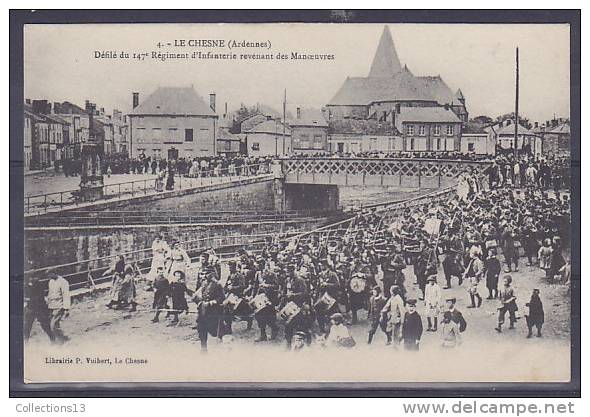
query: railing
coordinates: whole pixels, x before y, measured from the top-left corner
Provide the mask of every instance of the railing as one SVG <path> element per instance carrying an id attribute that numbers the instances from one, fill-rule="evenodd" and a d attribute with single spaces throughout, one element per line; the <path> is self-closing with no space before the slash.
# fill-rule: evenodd
<path id="1" fill-rule="evenodd" d="M 252 211 L 234 212 L 175 212 L 171 214 L 167 212 L 117 211 L 90 212 L 78 211 L 52 213 L 42 217 L 35 216 L 26 220 L 25 228 L 40 227 L 104 226 L 127 226 L 143 224 L 148 225 L 181 224 L 218 223 L 243 222 L 275 222 L 302 221 L 306 219 L 320 216 L 329 217 L 341 214 L 341 212 L 329 212 L 313 210 L 306 211 L 291 211 L 279 213 L 275 211 L 259 212 Z"/>
<path id="2" fill-rule="evenodd" d="M 261 175 L 270 173 L 269 163 L 242 165 L 237 171 L 221 170 L 201 171 L 199 177 L 175 176 L 174 190 L 189 189 L 228 182 L 246 177 Z M 77 206 L 84 202 L 80 197 L 80 189 L 26 196 L 24 196 L 24 213 L 44 213 L 49 211 L 53 208 L 62 208 L 68 206 Z M 156 193 L 156 178 L 154 174 L 154 177 L 145 179 L 112 184 L 102 185 L 104 200 L 114 200 L 126 197 Z M 172 190 L 166 190 L 162 192 L 169 192 Z"/>
<path id="3" fill-rule="evenodd" d="M 444 184 L 446 180 L 456 178 L 468 169 L 482 171 L 492 164 L 488 161 L 474 161 L 416 158 L 397 158 L 393 159 L 381 158 L 330 158 L 288 159 L 281 159 L 282 173 L 287 176 L 291 175 L 299 178 L 300 175 L 322 175 L 337 176 L 342 175 L 351 176 L 374 176 L 397 177 L 412 177 L 417 179 L 417 185 L 420 186 L 423 178 L 431 180 L 437 178 L 439 187 Z"/>

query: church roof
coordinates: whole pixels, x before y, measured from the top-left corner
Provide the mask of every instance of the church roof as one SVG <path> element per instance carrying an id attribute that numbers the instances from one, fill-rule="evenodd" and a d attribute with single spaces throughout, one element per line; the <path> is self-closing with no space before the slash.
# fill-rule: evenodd
<path id="1" fill-rule="evenodd" d="M 146 100 L 142 102 L 132 111 L 132 115 L 182 115 L 205 116 L 216 116 L 213 111 L 197 93 L 192 87 L 159 87 L 156 91 L 149 96 Z"/>
<path id="2" fill-rule="evenodd" d="M 369 77 L 390 77 L 401 71 L 402 67 L 395 48 L 391 33 L 387 25 L 385 26 L 380 39 L 369 73 Z"/>
<path id="3" fill-rule="evenodd" d="M 353 119 L 336 119 L 329 122 L 329 133 L 332 134 L 359 135 L 368 135 L 391 136 L 399 134 L 396 128 L 391 123 L 383 122 L 379 122 L 375 120 Z"/>
<path id="4" fill-rule="evenodd" d="M 464 97 L 460 89 L 455 95 L 440 76 L 414 76 L 406 64 L 402 67 L 396 52 L 389 28 L 386 26 L 381 37 L 368 77 L 348 77 L 329 103 L 327 105 L 369 105 L 376 102 L 399 101 L 425 101 L 436 102 L 440 104 L 448 104 L 459 101 L 457 94 Z"/>

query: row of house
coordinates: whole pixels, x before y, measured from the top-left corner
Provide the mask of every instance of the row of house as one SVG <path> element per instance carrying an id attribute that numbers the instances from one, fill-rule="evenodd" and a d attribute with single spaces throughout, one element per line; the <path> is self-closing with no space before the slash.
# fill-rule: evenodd
<path id="1" fill-rule="evenodd" d="M 26 170 L 49 168 L 66 159 L 79 159 L 82 144 L 91 141 L 99 144 L 99 151 L 106 155 L 118 152 L 128 152 L 128 128 L 126 119 L 121 111 L 115 109 L 112 115 L 105 114 L 104 108 L 96 109 L 95 105 L 87 100 L 84 108 L 67 101 L 51 103 L 46 100 L 33 100 L 27 99 L 24 104 L 24 147 L 23 162 Z"/>
<path id="2" fill-rule="evenodd" d="M 440 76 L 415 76 L 407 66 L 400 63 L 389 28 L 385 26 L 367 77 L 347 77 L 330 101 L 321 109 L 297 108 L 294 116 L 279 113 L 263 106 L 253 114 L 239 120 L 228 117 L 227 104 L 221 117 L 217 114 L 215 93 L 209 94 L 208 102 L 192 87 L 159 87 L 144 99 L 136 92 L 132 93 L 132 111 L 126 116 L 116 109 L 111 116 L 87 101 L 83 109 L 69 102 L 55 103 L 52 112 L 50 103 L 39 101 L 25 112 L 25 153 L 31 165 L 50 166 L 56 159 L 76 157 L 80 144 L 91 139 L 101 144 L 101 150 L 106 154 L 117 152 L 127 153 L 131 158 L 145 157 L 172 159 L 207 156 L 245 154 L 254 156 L 327 153 L 356 154 L 363 152 L 423 151 L 491 154 L 516 147 L 536 154 L 569 151 L 569 122 L 549 123 L 531 130 L 519 125 L 514 144 L 515 130 L 509 121 L 494 124 L 475 132 L 467 129 L 469 116 L 465 97 L 460 89 L 454 93 Z"/>

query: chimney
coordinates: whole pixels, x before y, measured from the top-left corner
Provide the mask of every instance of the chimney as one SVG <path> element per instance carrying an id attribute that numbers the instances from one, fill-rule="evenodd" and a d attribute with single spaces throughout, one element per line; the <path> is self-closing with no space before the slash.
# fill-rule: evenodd
<path id="1" fill-rule="evenodd" d="M 401 104 L 399 103 L 398 102 L 395 106 L 395 112 L 396 114 L 400 114 L 401 112 Z"/>
<path id="2" fill-rule="evenodd" d="M 104 115 L 105 111 L 104 112 L 104 107 L 101 107 L 100 110 L 100 115 Z"/>
<path id="3" fill-rule="evenodd" d="M 301 108 L 299 107 L 296 108 L 297 119 L 300 119 L 301 117 Z"/>
<path id="4" fill-rule="evenodd" d="M 224 113 L 223 118 L 225 119 L 227 117 L 228 111 L 228 107 L 227 102 L 225 102 L 224 107 Z"/>
<path id="5" fill-rule="evenodd" d="M 139 93 L 137 92 L 133 92 L 132 95 L 133 99 L 132 100 L 133 109 L 135 109 L 139 104 Z"/>
<path id="6" fill-rule="evenodd" d="M 214 113 L 216 110 L 216 94 L 214 93 L 210 93 L 212 94 L 209 94 L 210 107 L 213 111 Z"/>
<path id="7" fill-rule="evenodd" d="M 89 117 L 89 140 L 94 142 L 95 138 L 93 132 L 94 119 L 95 105 L 86 100 L 86 111 Z"/>
<path id="8" fill-rule="evenodd" d="M 535 128 L 538 128 L 539 127 L 539 123 L 537 120 L 534 125 Z"/>
<path id="9" fill-rule="evenodd" d="M 32 105 L 32 109 L 34 113 L 41 114 L 48 114 L 50 109 L 50 106 L 48 109 L 48 104 L 47 100 L 33 100 Z"/>
<path id="10" fill-rule="evenodd" d="M 60 104 L 59 102 L 54 102 L 53 105 L 53 110 L 54 114 L 58 114 L 61 113 L 61 109 Z"/>
<path id="11" fill-rule="evenodd" d="M 506 122 L 506 126 L 508 126 L 512 124 L 512 120 L 511 119 L 507 119 Z"/>

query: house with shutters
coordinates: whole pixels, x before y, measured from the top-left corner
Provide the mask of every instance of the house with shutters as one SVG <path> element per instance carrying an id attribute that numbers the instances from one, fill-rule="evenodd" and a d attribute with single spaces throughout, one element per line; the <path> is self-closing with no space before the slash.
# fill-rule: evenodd
<path id="1" fill-rule="evenodd" d="M 138 93 L 133 93 L 133 111 L 128 115 L 129 123 L 129 135 L 130 157 L 134 158 L 142 155 L 158 159 L 174 159 L 207 156 L 213 156 L 217 154 L 216 143 L 216 134 L 218 126 L 218 117 L 215 111 L 215 94 L 209 94 L 209 105 L 204 100 L 192 87 L 160 87 L 142 102 Z"/>

